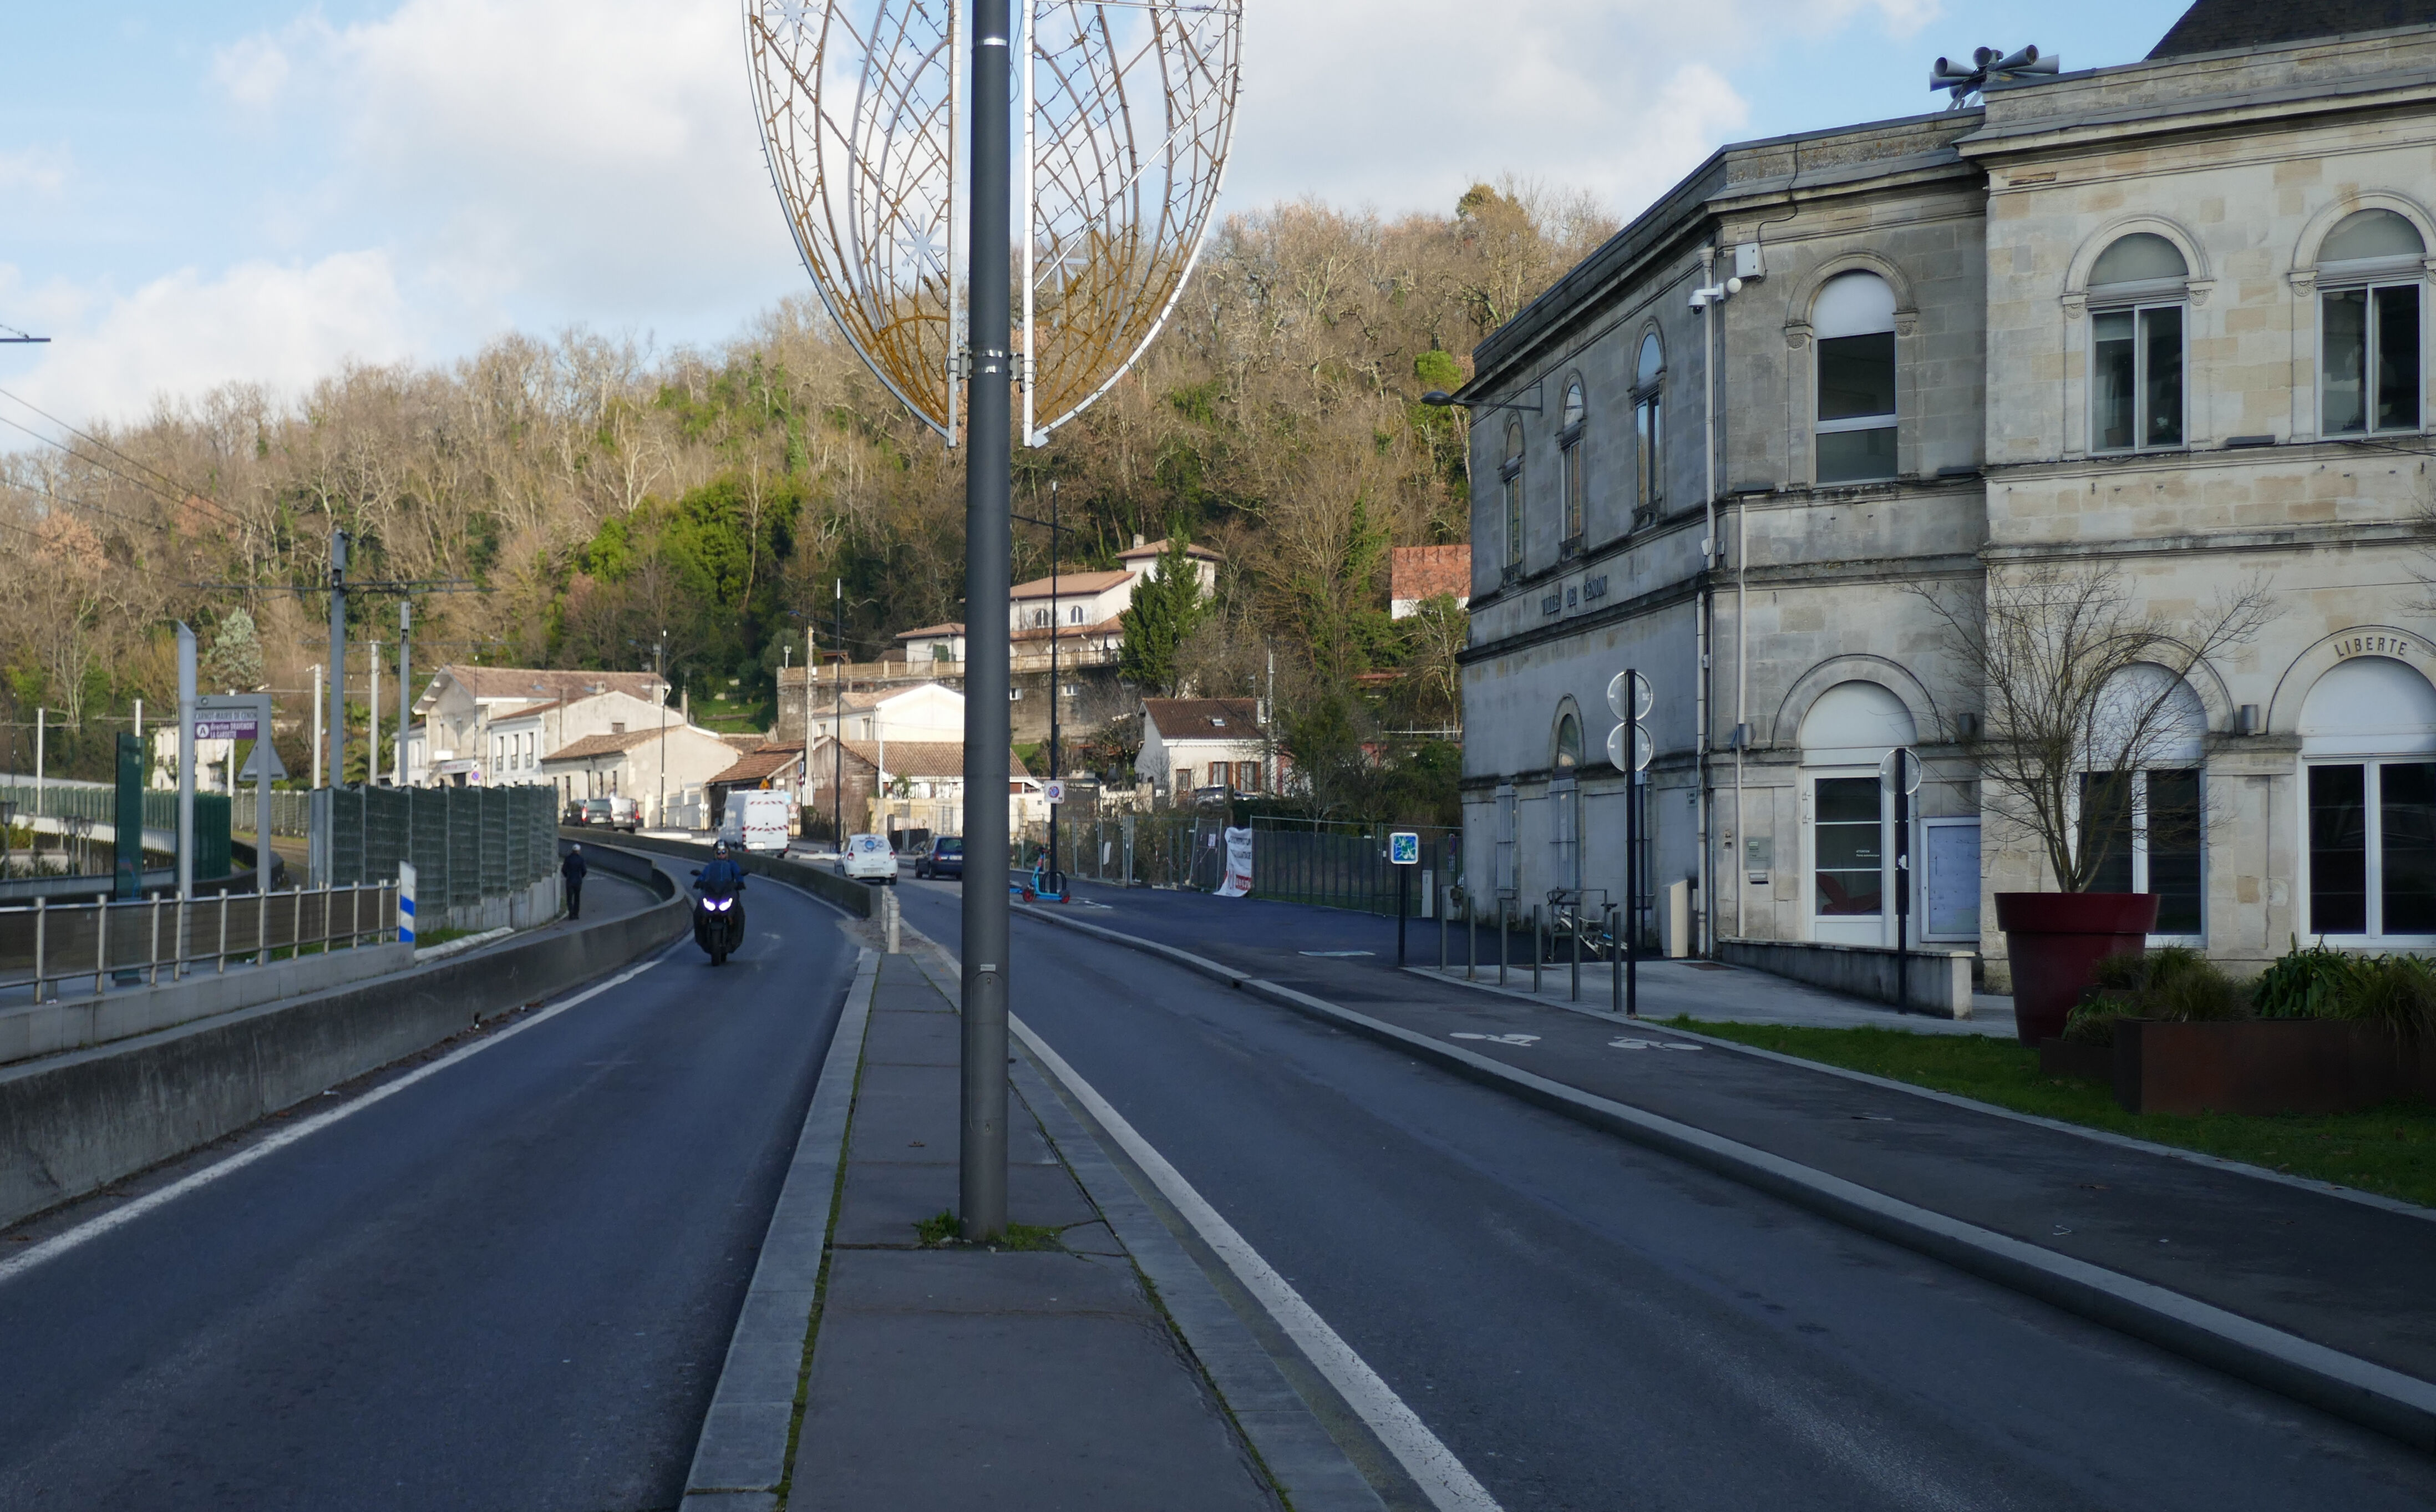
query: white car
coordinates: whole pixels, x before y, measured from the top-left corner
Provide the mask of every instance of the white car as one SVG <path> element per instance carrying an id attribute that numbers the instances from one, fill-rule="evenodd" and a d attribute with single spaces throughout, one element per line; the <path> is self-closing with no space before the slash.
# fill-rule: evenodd
<path id="1" fill-rule="evenodd" d="M 874 834 L 856 834 L 848 837 L 842 860 L 841 870 L 848 879 L 876 880 L 893 884 L 897 880 L 897 860 L 886 838 Z"/>

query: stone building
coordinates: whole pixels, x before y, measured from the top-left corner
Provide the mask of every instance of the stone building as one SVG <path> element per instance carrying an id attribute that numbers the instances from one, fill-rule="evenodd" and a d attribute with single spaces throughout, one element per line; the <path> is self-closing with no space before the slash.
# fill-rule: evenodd
<path id="1" fill-rule="evenodd" d="M 1651 887 L 1689 882 L 1698 941 L 1731 955 L 1740 940 L 1871 947 L 1893 943 L 1894 817 L 1878 764 L 1898 744 L 1917 750 L 1926 770 L 1908 839 L 1916 939 L 1981 954 L 1993 987 L 2008 982 L 1990 894 L 2054 887 L 2033 850 L 1991 813 L 1972 745 L 1990 699 L 1956 660 L 1951 634 L 1921 588 L 1967 605 L 2044 563 L 2118 574 L 2137 611 L 2196 625 L 2223 595 L 2264 582 L 2278 609 L 2261 632 L 2196 668 L 2173 696 L 2188 734 L 2141 778 L 2149 804 L 2109 885 L 2164 895 L 2163 931 L 2250 966 L 2311 935 L 2369 948 L 2436 945 L 2436 672 L 2425 650 L 2426 289 L 2436 257 L 2436 26 L 2343 32 L 2352 6 L 2268 9 L 2202 0 L 2146 61 L 1989 89 L 1977 107 L 1726 147 L 1478 349 L 1471 384 L 1474 571 L 1465 677 L 1467 883 L 1527 906 L 1562 888 L 1623 895 L 1625 776 L 1604 757 L 1609 679 L 1634 667 L 1656 692 L 1645 809 Z"/>

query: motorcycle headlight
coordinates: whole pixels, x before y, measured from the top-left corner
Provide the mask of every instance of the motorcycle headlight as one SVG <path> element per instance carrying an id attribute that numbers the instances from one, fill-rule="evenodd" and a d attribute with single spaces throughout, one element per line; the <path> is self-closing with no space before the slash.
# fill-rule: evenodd
<path id="1" fill-rule="evenodd" d="M 727 911 L 731 905 L 733 899 L 723 898 L 720 898 L 711 900 L 711 906 L 715 911 L 723 912 Z"/>

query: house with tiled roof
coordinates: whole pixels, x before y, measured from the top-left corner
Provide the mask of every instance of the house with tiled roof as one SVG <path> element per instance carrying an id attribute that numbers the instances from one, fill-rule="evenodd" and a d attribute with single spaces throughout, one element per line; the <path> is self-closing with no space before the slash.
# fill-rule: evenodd
<path id="1" fill-rule="evenodd" d="M 407 779 L 409 784 L 493 785 L 541 782 L 540 759 L 586 736 L 659 721 L 669 684 L 655 673 L 483 667 L 451 663 L 434 672 L 412 705 L 418 721 L 408 733 Z"/>
<path id="2" fill-rule="evenodd" d="M 539 762 L 540 778 L 557 787 L 561 805 L 589 797 L 624 796 L 640 800 L 645 826 L 662 826 L 698 799 L 709 782 L 738 763 L 738 753 L 712 732 L 673 721 L 667 723 L 584 735 L 544 756 Z"/>
<path id="3" fill-rule="evenodd" d="M 817 832 L 827 834 L 842 807 L 846 832 L 962 834 L 965 807 L 964 751 L 962 741 L 834 741 L 822 739 L 811 748 L 807 803 Z M 1008 755 L 1010 833 L 1024 823 L 1045 817 L 1038 781 L 1010 751 Z"/>
<path id="4" fill-rule="evenodd" d="M 1471 549 L 1469 544 L 1395 547 L 1390 551 L 1390 617 L 1402 618 L 1413 615 L 1423 601 L 1440 596 L 1452 597 L 1459 608 L 1469 603 L 1471 573 Z"/>
<path id="5" fill-rule="evenodd" d="M 1135 772 L 1172 798 L 1190 796 L 1195 790 L 1211 788 L 1253 792 L 1273 791 L 1277 783 L 1269 766 L 1273 754 L 1260 701 L 1252 699 L 1147 699 L 1142 702 L 1143 739 Z"/>

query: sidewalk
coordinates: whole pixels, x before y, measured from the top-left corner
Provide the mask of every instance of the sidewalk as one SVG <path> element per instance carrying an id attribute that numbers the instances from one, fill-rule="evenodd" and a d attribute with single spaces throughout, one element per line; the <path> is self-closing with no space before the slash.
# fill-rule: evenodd
<path id="1" fill-rule="evenodd" d="M 786 1507 L 904 1512 L 1003 1504 L 1115 1512 L 1280 1512 L 1280 1484 L 1301 1512 L 1376 1510 L 1382 1503 L 1264 1358 L 1215 1292 L 1125 1188 L 1115 1164 L 1023 1057 L 1009 1057 L 1009 1244 L 980 1248 L 941 1242 L 934 1221 L 957 1207 L 961 1018 L 936 970 L 908 955 L 879 955 L 867 978 L 867 1030 L 850 1005 L 805 1131 L 808 1151 L 847 1089 L 852 1102 L 826 1160 L 798 1153 L 696 1457 L 687 1508 L 776 1508 L 779 1487 L 748 1469 L 784 1449 L 787 1400 L 801 1401 L 800 1425 L 785 1468 Z M 764 1276 L 817 1276 L 819 1296 L 765 1288 Z M 741 1401 L 748 1377 L 757 1378 L 762 1408 Z M 826 1209 L 826 1236 L 809 1219 Z"/>
<path id="2" fill-rule="evenodd" d="M 2382 1383 L 2420 1401 L 2421 1423 L 2436 1421 L 2436 1212 L 2003 1110 L 1658 1027 L 1444 982 L 1434 967 L 1395 972 L 1391 954 L 1382 957 L 1301 956 L 1291 921 L 1261 920 L 1253 947 L 1240 930 L 1192 932 L 1173 916 L 1157 930 L 1112 916 L 1123 910 L 1055 911 L 1042 905 L 1020 912 L 1081 929 L 1117 931 L 1194 953 L 1250 991 L 1412 1050 L 1440 1047 L 1427 1058 L 1584 1121 L 1664 1146 L 1774 1190 L 1803 1180 L 1892 1199 L 1933 1223 L 1958 1221 L 1988 1237 L 1965 1242 L 1991 1255 L 2003 1248 L 2054 1272 L 2080 1272 L 2124 1294 L 2156 1291 L 2230 1314 L 2173 1347 L 2236 1369 L 2219 1336 L 2259 1323 L 2290 1338 L 2251 1341 L 2271 1352 L 2335 1351 L 2323 1364 L 2340 1376 L 2362 1362 L 2410 1380 Z M 1255 979 L 1245 959 L 1297 965 L 1294 982 Z M 2137 1325 L 2127 1313 L 2104 1320 L 2164 1342 L 2166 1330 Z M 1650 1114 L 1682 1133 L 1648 1130 Z"/>

